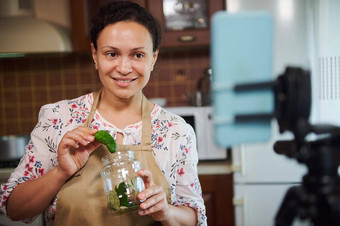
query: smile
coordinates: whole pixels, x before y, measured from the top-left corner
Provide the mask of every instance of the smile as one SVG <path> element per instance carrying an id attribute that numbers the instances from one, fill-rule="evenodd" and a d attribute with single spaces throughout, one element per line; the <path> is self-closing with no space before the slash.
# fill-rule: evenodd
<path id="1" fill-rule="evenodd" d="M 130 79 L 120 79 L 112 78 L 116 81 L 122 83 L 129 83 L 136 80 L 138 78 Z"/>
<path id="2" fill-rule="evenodd" d="M 129 87 L 133 84 L 136 79 L 137 81 L 137 78 L 128 79 L 124 78 L 112 78 L 115 83 L 118 87 L 125 88 Z"/>

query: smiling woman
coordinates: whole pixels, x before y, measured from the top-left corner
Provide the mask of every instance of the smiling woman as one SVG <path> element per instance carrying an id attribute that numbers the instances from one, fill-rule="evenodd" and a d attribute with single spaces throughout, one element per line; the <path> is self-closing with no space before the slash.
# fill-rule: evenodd
<path id="1" fill-rule="evenodd" d="M 193 128 L 180 117 L 147 100 L 143 93 L 143 89 L 147 84 L 157 59 L 161 37 L 160 26 L 150 13 L 140 6 L 130 2 L 115 1 L 102 8 L 94 19 L 91 31 L 91 50 L 96 69 L 102 84 L 101 90 L 70 100 L 65 100 L 43 106 L 39 114 L 39 122 L 31 134 L 31 138 L 20 163 L 6 184 L 1 185 L 0 198 L 0 209 L 13 219 L 29 221 L 43 211 L 46 225 L 106 225 L 110 223 L 134 225 L 149 225 L 156 222 L 169 225 L 206 225 L 205 207 L 201 194 L 201 188 L 197 173 L 198 159 L 196 145 L 196 138 Z M 142 168 L 137 174 L 144 180 L 145 189 L 136 195 L 142 202 L 136 211 L 127 215 L 115 216 L 107 213 L 107 197 L 99 174 L 102 157 L 109 154 L 108 150 L 94 139 L 94 134 L 99 130 L 107 131 L 117 142 L 117 152 L 133 151 L 137 160 L 141 162 Z"/>
<path id="2" fill-rule="evenodd" d="M 95 64 L 95 66 L 98 71 L 100 79 L 104 87 L 102 95 L 114 95 L 110 97 L 127 99 L 136 98 L 140 102 L 142 95 L 142 90 L 148 82 L 150 77 L 150 74 L 157 59 L 158 51 L 153 52 L 152 38 L 146 27 L 134 22 L 119 22 L 108 26 L 103 29 L 97 39 L 97 48 L 96 50 L 93 43 L 91 46 L 92 54 Z M 139 34 L 138 36 L 134 35 L 137 33 Z M 109 89 L 110 93 L 106 93 Z"/>

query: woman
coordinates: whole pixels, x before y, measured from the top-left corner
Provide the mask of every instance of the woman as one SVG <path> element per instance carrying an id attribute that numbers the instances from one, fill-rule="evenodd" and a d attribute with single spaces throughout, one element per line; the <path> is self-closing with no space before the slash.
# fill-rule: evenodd
<path id="1" fill-rule="evenodd" d="M 149 225 L 157 221 L 165 225 L 206 225 L 205 209 L 197 173 L 197 161 L 196 140 L 192 127 L 185 123 L 183 119 L 148 101 L 141 92 L 148 82 L 152 70 L 157 59 L 161 36 L 159 24 L 155 20 L 145 9 L 136 4 L 127 2 L 116 2 L 103 7 L 93 21 L 91 32 L 91 48 L 93 60 L 103 86 L 100 92 L 88 94 L 72 100 L 66 100 L 43 106 L 40 111 L 38 124 L 31 133 L 31 138 L 21 162 L 12 174 L 8 182 L 2 185 L 0 194 L 1 210 L 14 220 L 30 220 L 43 211 L 46 225 Z M 144 168 L 137 173 L 143 178 L 146 189 L 138 194 L 138 198 L 143 201 L 138 212 L 121 216 L 108 215 L 105 211 L 106 199 L 98 173 L 101 167 L 100 159 L 105 152 L 100 144 L 95 141 L 93 135 L 99 130 L 107 130 L 118 142 L 118 151 L 134 150 L 137 159 L 141 161 Z"/>

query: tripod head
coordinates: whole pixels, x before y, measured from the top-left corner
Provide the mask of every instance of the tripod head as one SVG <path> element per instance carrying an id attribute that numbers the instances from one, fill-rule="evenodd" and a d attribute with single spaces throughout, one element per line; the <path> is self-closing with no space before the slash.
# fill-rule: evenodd
<path id="1" fill-rule="evenodd" d="M 310 131 L 308 120 L 310 114 L 311 100 L 311 87 L 310 72 L 296 67 L 287 67 L 284 73 L 277 78 L 276 82 L 276 86 L 274 87 L 275 97 L 275 117 L 277 120 L 279 126 L 280 134 L 286 131 L 290 131 L 293 133 L 298 146 L 302 145 L 304 138 Z"/>
<path id="2" fill-rule="evenodd" d="M 275 116 L 278 122 L 280 132 L 291 131 L 294 135 L 294 139 L 287 141 L 277 141 L 274 146 L 275 153 L 282 154 L 290 158 L 294 158 L 299 162 L 306 165 L 308 169 L 307 173 L 303 178 L 302 185 L 297 187 L 293 187 L 289 189 L 276 217 L 276 226 L 291 225 L 295 218 L 308 219 L 318 226 L 334 225 L 339 225 L 340 221 L 340 180 L 338 174 L 338 168 L 340 164 L 340 154 L 339 150 L 340 144 L 340 127 L 329 125 L 311 125 L 308 121 L 310 112 L 311 96 L 310 73 L 299 68 L 288 67 L 283 75 L 279 76 L 276 82 L 275 89 Z M 306 137 L 309 133 L 313 133 L 317 135 L 323 135 L 323 137 L 314 141 L 306 141 Z"/>
<path id="3" fill-rule="evenodd" d="M 262 121 L 266 121 L 273 118 L 277 120 L 280 133 L 287 131 L 293 132 L 294 140 L 277 141 L 274 145 L 275 152 L 297 160 L 298 162 L 307 166 L 308 172 L 303 178 L 301 186 L 293 187 L 289 189 L 277 215 L 276 220 L 276 226 L 290 226 L 295 218 L 305 219 L 309 219 L 317 226 L 334 226 L 340 224 L 340 180 L 337 171 L 340 164 L 340 127 L 329 125 L 310 125 L 309 119 L 311 104 L 311 85 L 310 72 L 297 67 L 287 67 L 284 73 L 279 76 L 276 81 L 246 84 L 239 84 L 234 87 L 234 92 L 247 92 L 257 90 L 270 89 L 274 92 L 275 109 L 273 113 L 269 114 L 259 114 L 235 115 L 235 121 L 239 123 Z M 311 133 L 323 137 L 312 141 L 307 141 L 306 136 Z"/>
<path id="4" fill-rule="evenodd" d="M 295 152 L 302 147 L 307 145 L 305 138 L 310 132 L 319 135 L 328 134 L 329 136 L 336 137 L 340 135 L 340 127 L 325 124 L 321 125 L 311 125 L 308 120 L 310 115 L 311 101 L 311 85 L 310 72 L 297 67 L 287 67 L 284 73 L 279 76 L 273 87 L 275 95 L 275 111 L 274 116 L 278 122 L 280 134 L 288 130 L 294 134 L 294 140 L 290 141 L 278 141 L 274 147 L 275 151 L 279 154 L 284 154 L 288 157 L 292 157 L 295 155 L 291 152 Z"/>

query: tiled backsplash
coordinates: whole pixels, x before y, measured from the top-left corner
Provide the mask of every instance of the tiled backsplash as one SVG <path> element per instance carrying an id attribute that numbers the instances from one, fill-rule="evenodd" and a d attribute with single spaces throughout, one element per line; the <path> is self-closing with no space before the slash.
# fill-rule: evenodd
<path id="1" fill-rule="evenodd" d="M 0 105 L 0 136 L 16 134 L 29 134 L 37 122 L 38 112 L 42 105 L 64 99 L 70 99 L 99 89 L 101 85 L 90 54 L 48 54 L 44 55 L 33 55 L 21 58 L 0 58 L 0 92 L 1 96 Z M 209 53 L 209 49 L 196 49 L 194 50 L 189 50 L 161 53 L 155 67 L 148 84 L 144 90 L 144 94 L 149 98 L 162 97 L 167 98 L 167 106 L 183 106 L 188 105 L 188 99 L 192 93 L 196 92 L 196 85 L 199 78 L 204 75 L 204 71 L 210 64 Z"/>

